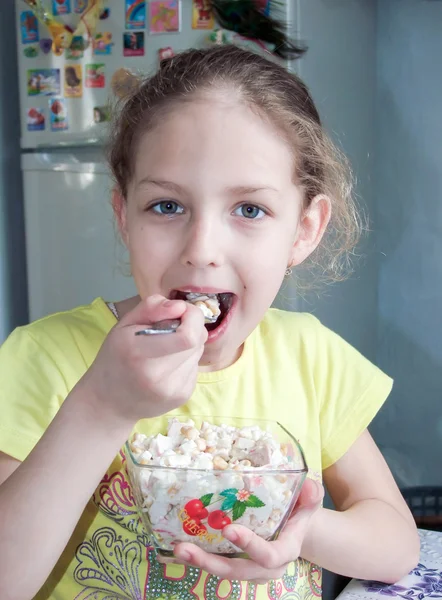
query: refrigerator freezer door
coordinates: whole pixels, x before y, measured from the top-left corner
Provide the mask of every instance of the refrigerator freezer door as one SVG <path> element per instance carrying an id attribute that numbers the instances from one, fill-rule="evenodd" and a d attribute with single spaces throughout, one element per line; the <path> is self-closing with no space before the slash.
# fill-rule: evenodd
<path id="1" fill-rule="evenodd" d="M 26 236 L 30 319 L 34 320 L 50 313 L 64 310 L 89 302 L 99 295 L 108 300 L 118 300 L 135 294 L 135 288 L 131 278 L 124 273 L 129 271 L 128 260 L 114 227 L 110 199 L 111 180 L 104 163 L 99 156 L 88 156 L 85 152 L 80 155 L 57 153 L 26 154 L 22 156 L 22 166 L 24 178 Z"/>

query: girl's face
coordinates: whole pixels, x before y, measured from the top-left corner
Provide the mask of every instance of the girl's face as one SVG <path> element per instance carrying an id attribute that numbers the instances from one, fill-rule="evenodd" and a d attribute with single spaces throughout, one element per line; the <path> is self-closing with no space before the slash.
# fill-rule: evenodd
<path id="1" fill-rule="evenodd" d="M 118 194 L 114 194 L 114 206 L 122 235 L 129 251 L 133 277 L 142 298 L 158 293 L 171 298 L 188 291 L 228 294 L 222 297 L 222 317 L 209 336 L 200 366 L 212 370 L 226 367 L 238 358 L 244 341 L 259 322 L 277 294 L 287 266 L 298 264 L 316 247 L 328 219 L 328 201 L 322 197 L 314 201 L 308 211 L 302 211 L 302 193 L 293 181 L 294 159 L 288 146 L 276 129 L 246 106 L 225 96 L 184 103 L 169 113 L 157 127 L 142 137 L 136 158 L 134 173 L 125 202 Z"/>

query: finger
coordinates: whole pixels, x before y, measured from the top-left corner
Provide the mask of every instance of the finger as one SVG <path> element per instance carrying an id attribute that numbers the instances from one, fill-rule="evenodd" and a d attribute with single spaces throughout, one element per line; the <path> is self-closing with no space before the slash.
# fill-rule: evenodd
<path id="1" fill-rule="evenodd" d="M 186 302 L 182 300 L 169 300 L 161 295 L 157 294 L 141 300 L 137 306 L 126 314 L 122 318 L 117 326 L 118 328 L 134 326 L 140 328 L 157 322 L 162 320 L 180 318 L 186 310 L 187 306 Z"/>
<path id="2" fill-rule="evenodd" d="M 208 336 L 208 332 L 204 325 L 204 317 L 202 311 L 197 307 L 188 303 L 186 305 L 186 310 L 181 317 L 181 326 L 176 330 L 176 335 L 183 350 L 195 347 L 205 343 Z"/>
<path id="3" fill-rule="evenodd" d="M 301 544 L 307 532 L 312 517 L 320 507 L 324 496 L 324 489 L 321 484 L 309 479 L 305 483 L 303 489 L 290 517 L 275 543 L 286 544 L 295 539 Z"/>
<path id="4" fill-rule="evenodd" d="M 308 478 L 307 478 L 302 486 L 301 491 L 294 508 L 292 512 L 292 518 L 297 516 L 299 520 L 309 514 L 313 514 L 320 506 L 323 500 L 324 494 L 324 488 L 320 483 Z"/>
<path id="5" fill-rule="evenodd" d="M 240 558 L 229 558 L 213 554 L 207 553 L 197 546 L 189 543 L 181 543 L 176 546 L 174 553 L 178 561 L 204 570 L 214 575 L 223 579 L 234 580 L 252 580 L 259 579 L 266 580 L 279 578 L 286 571 L 280 569 L 274 570 L 270 570 L 257 564 L 252 560 Z"/>
<path id="6" fill-rule="evenodd" d="M 246 527 L 238 525 L 229 525 L 223 529 L 223 536 L 234 544 L 246 553 L 250 559 L 262 567 L 268 569 L 279 569 L 284 565 L 297 558 L 296 545 L 293 544 L 293 538 L 289 543 L 281 544 L 276 541 L 270 542 L 265 540 Z"/>

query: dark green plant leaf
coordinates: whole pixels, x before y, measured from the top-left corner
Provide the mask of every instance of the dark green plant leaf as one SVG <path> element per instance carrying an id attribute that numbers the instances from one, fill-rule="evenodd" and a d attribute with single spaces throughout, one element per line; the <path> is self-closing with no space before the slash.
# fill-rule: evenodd
<path id="1" fill-rule="evenodd" d="M 234 521 L 240 518 L 245 513 L 246 509 L 245 503 L 244 502 L 236 501 L 234 505 L 233 504 L 232 520 Z"/>
<path id="2" fill-rule="evenodd" d="M 255 508 L 264 507 L 265 503 L 260 500 L 256 495 L 251 495 L 244 503 L 246 507 L 251 507 Z"/>
<path id="3" fill-rule="evenodd" d="M 213 493 L 209 493 L 211 494 L 206 494 L 201 497 L 200 500 L 205 508 L 206 507 L 210 504 L 213 496 Z"/>

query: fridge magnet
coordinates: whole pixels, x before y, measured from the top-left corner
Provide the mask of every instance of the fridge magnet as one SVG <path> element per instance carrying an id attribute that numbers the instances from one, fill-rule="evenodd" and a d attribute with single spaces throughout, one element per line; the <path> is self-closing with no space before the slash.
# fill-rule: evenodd
<path id="1" fill-rule="evenodd" d="M 27 46 L 29 47 L 25 47 L 23 51 L 24 56 L 28 58 L 36 58 L 34 57 L 38 56 L 38 48 L 35 46 Z"/>
<path id="2" fill-rule="evenodd" d="M 121 67 L 114 72 L 111 79 L 111 87 L 114 94 L 121 99 L 130 96 L 136 92 L 140 84 L 140 78 L 134 73 L 128 69 Z"/>
<path id="3" fill-rule="evenodd" d="M 49 100 L 50 114 L 50 123 L 52 131 L 59 131 L 68 130 L 67 108 L 66 110 L 65 100 L 60 98 L 54 98 Z"/>
<path id="4" fill-rule="evenodd" d="M 145 0 L 125 0 L 125 25 L 126 29 L 145 29 L 146 25 L 146 7 Z"/>
<path id="5" fill-rule="evenodd" d="M 160 48 L 158 52 L 160 62 L 163 60 L 171 58 L 174 56 L 174 52 L 172 48 L 173 47 L 167 46 L 169 47 Z"/>
<path id="6" fill-rule="evenodd" d="M 73 0 L 73 12 L 79 14 L 83 13 L 87 7 L 87 0 Z"/>
<path id="7" fill-rule="evenodd" d="M 113 42 L 112 41 L 112 34 L 109 32 L 102 33 L 97 33 L 93 41 L 93 55 L 109 55 L 111 54 Z"/>
<path id="8" fill-rule="evenodd" d="M 38 22 L 36 17 L 33 12 L 29 11 L 23 11 L 20 15 L 21 40 L 23 44 L 33 43 L 38 42 L 39 38 L 38 27 Z"/>
<path id="9" fill-rule="evenodd" d="M 106 106 L 98 106 L 93 108 L 93 118 L 95 123 L 99 123 L 106 122 L 110 121 L 110 107 Z"/>
<path id="10" fill-rule="evenodd" d="M 97 64 L 86 64 L 85 69 L 85 87 L 90 88 L 105 88 L 105 66 L 103 63 Z"/>
<path id="11" fill-rule="evenodd" d="M 53 10 L 53 14 L 56 15 L 65 15 L 70 13 L 71 11 L 70 4 L 70 0 L 53 0 L 52 4 Z"/>
<path id="12" fill-rule="evenodd" d="M 214 17 L 213 13 L 211 9 L 211 5 L 210 0 L 192 0 L 192 29 L 213 29 L 214 25 Z"/>
<path id="13" fill-rule="evenodd" d="M 123 55 L 127 57 L 132 56 L 144 56 L 144 32 L 125 32 L 123 35 Z"/>
<path id="14" fill-rule="evenodd" d="M 101 20 L 105 20 L 109 18 L 110 14 L 110 8 L 108 7 L 102 9 L 99 15 L 99 19 Z"/>
<path id="15" fill-rule="evenodd" d="M 180 32 L 181 12 L 181 0 L 153 0 L 149 2 L 149 33 L 154 34 L 158 34 L 176 32 Z"/>
<path id="16" fill-rule="evenodd" d="M 52 40 L 48 38 L 44 38 L 39 41 L 40 48 L 44 54 L 48 54 L 51 50 L 52 44 Z"/>
<path id="17" fill-rule="evenodd" d="M 38 21 L 45 25 L 52 39 L 52 49 L 55 55 L 61 55 L 64 49 L 70 48 L 73 37 L 78 36 L 86 36 L 90 40 L 95 33 L 101 9 L 101 0 L 86 0 L 86 8 L 80 15 L 77 23 L 75 29 L 67 25 L 55 17 L 47 8 L 43 0 L 23 0 L 31 9 Z M 53 0 L 53 5 L 56 9 L 55 14 L 64 14 L 70 10 L 70 0 Z"/>
<path id="18" fill-rule="evenodd" d="M 60 94 L 60 69 L 33 69 L 27 71 L 27 88 L 28 96 L 44 95 L 48 96 Z"/>
<path id="19" fill-rule="evenodd" d="M 65 97 L 72 98 L 78 98 L 82 97 L 83 90 L 82 79 L 81 65 L 65 65 L 64 89 L 64 93 Z"/>
<path id="20" fill-rule="evenodd" d="M 27 114 L 27 131 L 41 131 L 45 129 L 45 116 L 43 108 L 37 108 L 33 107 L 28 109 Z"/>
<path id="21" fill-rule="evenodd" d="M 86 42 L 82 36 L 75 36 L 72 40 L 71 45 L 66 51 L 66 58 L 69 60 L 77 60 L 83 58 L 84 54 L 84 50 L 86 46 Z"/>

